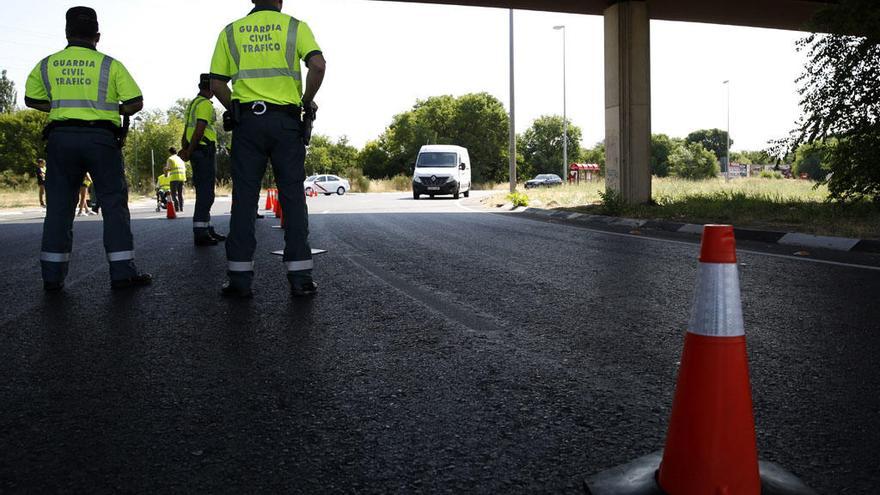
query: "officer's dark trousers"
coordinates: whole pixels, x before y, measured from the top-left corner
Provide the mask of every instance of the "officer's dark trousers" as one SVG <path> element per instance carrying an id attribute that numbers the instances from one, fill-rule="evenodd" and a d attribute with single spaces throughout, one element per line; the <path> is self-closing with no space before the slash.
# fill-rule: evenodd
<path id="1" fill-rule="evenodd" d="M 113 134 L 109 130 L 73 127 L 54 129 L 49 136 L 47 150 L 47 178 L 46 182 L 47 208 L 43 231 L 41 261 L 43 279 L 48 282 L 62 282 L 67 274 L 72 244 L 74 214 L 78 199 L 78 193 L 87 171 L 92 177 L 98 201 L 102 208 L 104 245 L 110 266 L 111 280 L 120 280 L 134 277 L 137 273 L 134 262 L 134 253 L 128 206 L 128 189 L 124 173 L 121 151 Z"/>
<path id="2" fill-rule="evenodd" d="M 183 193 L 184 181 L 173 181 L 170 183 L 172 199 L 176 211 L 183 211 L 184 203 L 183 197 Z"/>
<path id="3" fill-rule="evenodd" d="M 284 260 L 290 281 L 311 277 L 313 265 L 308 238 L 308 214 L 303 185 L 305 177 L 304 165 L 305 153 L 299 119 L 291 114 L 270 111 L 258 116 L 243 110 L 240 121 L 233 133 L 232 160 L 233 200 L 229 234 L 226 245 L 230 283 L 238 287 L 250 287 L 254 274 L 254 254 L 256 246 L 255 223 L 262 180 L 266 169 L 267 160 L 271 159 L 285 221 L 285 241 Z"/>
<path id="4" fill-rule="evenodd" d="M 214 145 L 201 145 L 193 152 L 191 159 L 193 174 L 193 182 L 196 195 L 196 199 L 193 220 L 193 229 L 195 237 L 203 237 L 209 235 L 209 229 L 211 225 L 211 217 L 210 212 L 215 200 L 216 160 L 216 149 Z"/>

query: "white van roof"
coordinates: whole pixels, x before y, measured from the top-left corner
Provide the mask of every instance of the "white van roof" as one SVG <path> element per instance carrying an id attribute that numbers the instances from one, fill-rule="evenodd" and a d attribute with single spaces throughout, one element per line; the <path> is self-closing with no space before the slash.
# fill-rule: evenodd
<path id="1" fill-rule="evenodd" d="M 454 145 L 423 145 L 420 150 L 420 153 L 425 152 L 458 152 L 467 151 L 466 149 L 460 146 Z"/>

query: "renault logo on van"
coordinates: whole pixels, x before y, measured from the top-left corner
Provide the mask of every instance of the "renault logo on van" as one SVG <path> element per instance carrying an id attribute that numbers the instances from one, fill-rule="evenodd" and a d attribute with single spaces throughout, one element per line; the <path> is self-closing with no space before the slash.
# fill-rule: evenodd
<path id="1" fill-rule="evenodd" d="M 431 177 L 431 181 L 436 183 L 437 179 L 436 175 L 432 175 Z"/>

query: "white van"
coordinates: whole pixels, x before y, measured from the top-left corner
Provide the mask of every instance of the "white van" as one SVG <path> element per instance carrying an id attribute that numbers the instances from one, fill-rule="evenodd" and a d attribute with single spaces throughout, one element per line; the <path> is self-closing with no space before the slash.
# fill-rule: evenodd
<path id="1" fill-rule="evenodd" d="M 471 188 L 471 163 L 467 149 L 459 146 L 449 145 L 426 145 L 421 148 L 415 165 L 413 179 L 413 198 L 417 200 L 423 195 L 427 195 L 433 198 L 436 195 L 451 195 L 457 200 L 461 194 L 468 198 Z"/>

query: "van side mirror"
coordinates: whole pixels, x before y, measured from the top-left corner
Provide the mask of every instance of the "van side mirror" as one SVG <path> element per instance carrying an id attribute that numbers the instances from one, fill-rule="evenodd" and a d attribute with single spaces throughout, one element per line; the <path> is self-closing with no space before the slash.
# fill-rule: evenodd
<path id="1" fill-rule="evenodd" d="M 461 163 L 459 168 L 461 169 L 459 170 L 466 170 L 466 165 L 465 163 Z"/>

